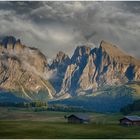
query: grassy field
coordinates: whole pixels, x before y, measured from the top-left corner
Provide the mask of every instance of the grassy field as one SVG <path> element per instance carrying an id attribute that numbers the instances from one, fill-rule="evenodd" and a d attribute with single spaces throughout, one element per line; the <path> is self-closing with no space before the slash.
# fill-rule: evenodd
<path id="1" fill-rule="evenodd" d="M 64 115 L 68 115 L 70 113 L 58 112 L 47 111 L 43 112 L 34 112 L 31 110 L 20 109 L 12 108 L 0 108 L 0 138 L 6 138 L 4 139 L 13 138 L 26 138 L 24 139 L 33 138 L 39 138 L 62 138 L 94 138 L 139 138 L 140 140 L 140 128 L 139 126 L 135 126 L 131 127 L 120 126 L 118 120 L 123 116 L 120 114 L 112 114 L 90 113 L 85 113 L 88 114 L 91 118 L 91 122 L 88 124 L 68 124 L 64 118 Z"/>

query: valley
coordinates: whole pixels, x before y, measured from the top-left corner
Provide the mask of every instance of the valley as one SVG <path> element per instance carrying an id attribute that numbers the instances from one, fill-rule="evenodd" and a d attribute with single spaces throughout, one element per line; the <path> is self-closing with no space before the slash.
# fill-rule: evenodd
<path id="1" fill-rule="evenodd" d="M 116 139 L 122 138 L 120 139 L 127 138 L 125 139 L 132 138 L 140 138 L 139 127 L 140 126 L 134 126 L 130 127 L 124 126 L 119 125 L 119 120 L 123 115 L 119 113 L 95 113 L 91 112 L 85 113 L 90 116 L 91 120 L 92 121 L 88 124 L 68 124 L 66 120 L 64 119 L 64 115 L 72 114 L 72 111 L 71 113 L 65 112 L 47 111 L 41 112 L 34 112 L 34 111 L 21 108 L 2 108 L 4 107 L 0 108 L 0 138 L 4 138 L 6 139 L 10 138 L 14 139 L 19 138 L 29 139 L 38 138 L 43 138 L 47 139 L 50 138 L 57 138 L 63 139 L 63 138 L 67 139 L 78 138 L 82 139 L 83 138 L 96 138 L 94 139 L 101 138 L 118 138 Z M 140 115 L 140 112 L 134 112 L 135 115 Z M 129 114 L 132 115 L 134 114 Z"/>
<path id="2" fill-rule="evenodd" d="M 140 139 L 140 44 L 140 2 L 133 1 L 129 2 L 125 1 L 97 1 L 95 0 L 87 1 L 7 1 L 0 1 L 0 139 Z"/>

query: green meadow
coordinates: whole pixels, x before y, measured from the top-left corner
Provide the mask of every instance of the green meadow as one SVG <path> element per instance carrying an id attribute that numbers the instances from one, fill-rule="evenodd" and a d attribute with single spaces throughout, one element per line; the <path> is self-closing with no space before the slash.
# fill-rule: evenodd
<path id="1" fill-rule="evenodd" d="M 43 112 L 35 112 L 31 110 L 22 109 L 16 108 L 0 108 L 0 138 L 9 139 L 14 139 L 19 138 L 28 139 L 43 138 L 47 139 L 52 138 L 63 139 L 63 138 L 67 139 L 80 138 L 80 139 L 85 138 L 83 139 L 90 138 L 119 138 L 128 138 L 135 138 L 140 139 L 140 126 L 130 126 L 128 127 L 119 125 L 119 119 L 123 117 L 124 116 L 118 113 L 112 114 L 90 113 L 85 113 L 90 116 L 91 120 L 92 121 L 88 124 L 68 124 L 66 120 L 64 119 L 64 115 L 68 115 L 72 113 L 62 112 L 45 111 Z M 133 113 L 139 115 L 140 115 L 140 112 L 136 112 L 138 113 Z"/>

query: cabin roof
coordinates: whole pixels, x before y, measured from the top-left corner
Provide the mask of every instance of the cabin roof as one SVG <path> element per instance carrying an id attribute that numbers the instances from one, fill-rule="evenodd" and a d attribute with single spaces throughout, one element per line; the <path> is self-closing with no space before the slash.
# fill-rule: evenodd
<path id="1" fill-rule="evenodd" d="M 69 118 L 73 116 L 74 116 L 80 119 L 85 120 L 85 121 L 90 119 L 91 118 L 87 115 L 83 114 L 73 114 L 67 117 Z"/>
<path id="2" fill-rule="evenodd" d="M 123 117 L 125 118 L 132 121 L 140 121 L 140 117 L 138 116 L 127 116 Z"/>

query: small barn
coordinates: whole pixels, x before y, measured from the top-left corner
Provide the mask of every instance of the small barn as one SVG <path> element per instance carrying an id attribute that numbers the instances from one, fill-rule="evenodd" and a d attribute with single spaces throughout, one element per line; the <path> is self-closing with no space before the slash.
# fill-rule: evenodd
<path id="1" fill-rule="evenodd" d="M 121 119 L 120 120 L 120 124 L 125 125 L 139 125 L 140 127 L 140 117 L 138 116 L 126 116 Z"/>
<path id="2" fill-rule="evenodd" d="M 65 117 L 68 121 L 68 123 L 89 123 L 90 119 L 91 118 L 87 115 L 83 114 L 72 114 L 68 116 L 65 116 Z"/>

